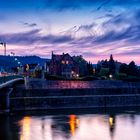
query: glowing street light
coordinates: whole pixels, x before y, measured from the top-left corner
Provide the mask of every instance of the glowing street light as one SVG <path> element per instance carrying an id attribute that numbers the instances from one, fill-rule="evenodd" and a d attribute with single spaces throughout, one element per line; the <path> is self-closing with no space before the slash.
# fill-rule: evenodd
<path id="1" fill-rule="evenodd" d="M 15 58 L 15 61 L 17 61 L 17 58 Z"/>
<path id="2" fill-rule="evenodd" d="M 112 73 L 111 75 L 110 73 L 109 78 L 112 79 L 113 77 Z"/>
<path id="3" fill-rule="evenodd" d="M 76 78 L 79 78 L 79 74 L 76 74 Z"/>
<path id="4" fill-rule="evenodd" d="M 4 46 L 4 54 L 6 57 L 6 43 L 4 42 L 0 42 L 0 45 Z"/>

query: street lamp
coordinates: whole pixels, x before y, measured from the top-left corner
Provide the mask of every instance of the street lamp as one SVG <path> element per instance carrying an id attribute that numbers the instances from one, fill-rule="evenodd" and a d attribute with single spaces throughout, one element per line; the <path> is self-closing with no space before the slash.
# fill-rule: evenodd
<path id="1" fill-rule="evenodd" d="M 0 45 L 4 46 L 4 54 L 6 57 L 6 43 L 4 42 L 0 42 Z"/>

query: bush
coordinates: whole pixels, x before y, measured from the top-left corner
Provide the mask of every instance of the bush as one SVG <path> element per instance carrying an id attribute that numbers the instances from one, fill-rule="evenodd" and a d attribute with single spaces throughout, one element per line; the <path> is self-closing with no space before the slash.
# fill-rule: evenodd
<path id="1" fill-rule="evenodd" d="M 78 80 L 86 81 L 99 80 L 99 78 L 95 76 L 84 76 L 86 77 L 82 77 Z"/>
<path id="2" fill-rule="evenodd" d="M 128 77 L 123 79 L 123 81 L 132 82 L 139 82 L 140 80 L 140 78 L 135 76 L 128 76 Z"/>
<path id="3" fill-rule="evenodd" d="M 108 78 L 105 76 L 101 76 L 100 79 L 102 80 L 106 80 Z"/>
<path id="4" fill-rule="evenodd" d="M 122 80 L 126 78 L 127 78 L 127 74 L 123 73 L 117 73 L 115 76 L 116 79 L 118 80 Z"/>
<path id="5" fill-rule="evenodd" d="M 102 76 L 108 77 L 109 73 L 109 68 L 101 68 L 99 75 Z"/>

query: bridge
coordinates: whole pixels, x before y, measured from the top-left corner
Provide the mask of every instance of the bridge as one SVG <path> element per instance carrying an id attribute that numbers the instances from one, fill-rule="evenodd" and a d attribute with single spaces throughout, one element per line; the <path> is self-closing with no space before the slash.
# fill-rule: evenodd
<path id="1" fill-rule="evenodd" d="M 23 77 L 18 75 L 18 76 L 16 75 L 14 76 L 10 76 L 0 77 L 0 114 L 4 112 L 9 112 L 10 103 L 9 100 L 10 100 L 9 98 L 11 91 L 12 93 L 13 88 L 16 84 L 20 82 L 24 82 L 24 81 Z"/>

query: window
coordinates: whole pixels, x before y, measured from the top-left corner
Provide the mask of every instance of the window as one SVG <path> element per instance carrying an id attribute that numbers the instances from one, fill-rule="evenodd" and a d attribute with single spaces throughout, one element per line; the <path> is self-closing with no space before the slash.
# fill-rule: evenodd
<path id="1" fill-rule="evenodd" d="M 60 62 L 63 64 L 65 64 L 65 61 L 63 60 Z"/>
<path id="2" fill-rule="evenodd" d="M 69 61 L 66 61 L 66 64 L 69 64 Z"/>

